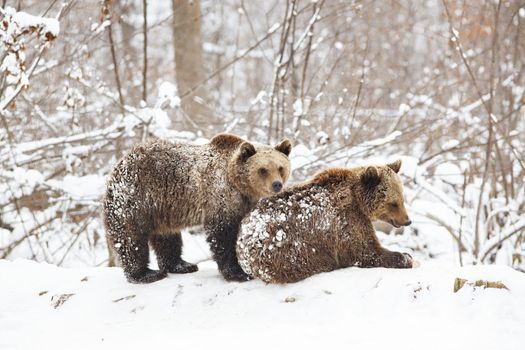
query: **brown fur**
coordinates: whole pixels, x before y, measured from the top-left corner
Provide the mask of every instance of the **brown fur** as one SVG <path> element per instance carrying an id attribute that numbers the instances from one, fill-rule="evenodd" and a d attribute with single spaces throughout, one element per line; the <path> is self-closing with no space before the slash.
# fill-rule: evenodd
<path id="1" fill-rule="evenodd" d="M 239 267 L 235 255 L 235 242 L 241 218 L 253 207 L 258 199 L 275 193 L 274 182 L 285 183 L 290 171 L 287 156 L 291 148 L 289 141 L 285 140 L 275 147 L 262 145 L 256 146 L 234 135 L 220 134 L 213 138 L 209 144 L 197 145 L 157 140 L 137 146 L 117 164 L 107 182 L 107 190 L 104 202 L 104 221 L 109 242 L 115 247 L 129 282 L 144 283 L 153 282 L 166 276 L 167 272 L 196 272 L 197 267 L 180 259 L 182 243 L 179 232 L 185 228 L 198 225 L 204 225 L 213 254 L 224 277 L 231 280 L 244 280 L 248 278 Z M 149 255 L 148 245 L 152 246 L 157 255 L 160 271 L 153 271 L 148 268 Z M 266 168 L 265 176 L 260 176 L 260 168 Z"/>
<path id="2" fill-rule="evenodd" d="M 350 168 L 333 168 L 321 172 L 308 182 L 293 187 L 276 196 L 261 200 L 254 210 L 243 220 L 237 244 L 237 254 L 241 267 L 251 276 L 273 283 L 285 283 L 298 281 L 317 273 L 355 265 L 363 267 L 390 267 L 403 268 L 412 267 L 412 259 L 407 255 L 390 251 L 381 246 L 376 236 L 372 221 L 378 219 L 392 223 L 397 226 L 410 224 L 405 208 L 401 182 L 397 173 L 402 162 L 399 161 L 388 165 Z"/>

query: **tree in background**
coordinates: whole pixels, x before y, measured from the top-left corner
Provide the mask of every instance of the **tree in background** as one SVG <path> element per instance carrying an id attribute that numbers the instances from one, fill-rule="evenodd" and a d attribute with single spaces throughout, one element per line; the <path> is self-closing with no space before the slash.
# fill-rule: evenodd
<path id="1" fill-rule="evenodd" d="M 207 106 L 209 99 L 205 87 L 202 83 L 204 79 L 205 75 L 203 60 L 201 28 L 201 12 L 199 0 L 172 0 L 173 18 L 173 38 L 175 69 L 175 76 L 179 94 L 184 95 L 182 101 L 182 109 L 189 117 L 200 124 L 210 121 L 214 117 L 212 112 Z"/>

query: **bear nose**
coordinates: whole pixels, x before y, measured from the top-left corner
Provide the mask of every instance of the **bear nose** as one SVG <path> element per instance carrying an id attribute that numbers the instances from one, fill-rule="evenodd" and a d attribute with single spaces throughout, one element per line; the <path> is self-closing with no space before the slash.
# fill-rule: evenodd
<path id="1" fill-rule="evenodd" d="M 274 181 L 272 184 L 272 190 L 277 193 L 278 192 L 280 192 L 283 186 L 281 182 L 279 181 Z"/>
<path id="2" fill-rule="evenodd" d="M 409 219 L 402 225 L 407 226 L 411 225 L 411 223 L 412 223 L 410 219 Z"/>

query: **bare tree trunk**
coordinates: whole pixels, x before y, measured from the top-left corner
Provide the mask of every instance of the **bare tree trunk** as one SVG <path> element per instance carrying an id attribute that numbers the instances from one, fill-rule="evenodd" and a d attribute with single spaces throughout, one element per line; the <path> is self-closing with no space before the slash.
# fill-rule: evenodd
<path id="1" fill-rule="evenodd" d="M 172 0 L 173 14 L 173 33 L 174 51 L 176 71 L 175 71 L 178 93 L 182 96 L 203 81 L 204 77 L 202 51 L 201 25 L 200 0 Z M 205 122 L 210 123 L 211 111 L 202 103 L 208 101 L 208 97 L 205 89 L 202 85 L 187 95 L 182 100 L 182 107 L 185 113 L 198 124 Z"/>

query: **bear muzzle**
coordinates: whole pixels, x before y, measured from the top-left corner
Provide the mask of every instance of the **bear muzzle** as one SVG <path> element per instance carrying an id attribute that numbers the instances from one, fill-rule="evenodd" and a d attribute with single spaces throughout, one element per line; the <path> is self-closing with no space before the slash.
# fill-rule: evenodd
<path id="1" fill-rule="evenodd" d="M 411 225 L 412 221 L 407 217 L 405 221 L 403 223 L 399 223 L 398 221 L 393 219 L 389 220 L 389 223 L 396 228 L 400 228 L 402 226 L 407 226 Z"/>
<path id="2" fill-rule="evenodd" d="M 282 182 L 278 181 L 274 181 L 272 184 L 272 191 L 276 193 L 280 192 L 282 190 L 283 186 Z"/>

